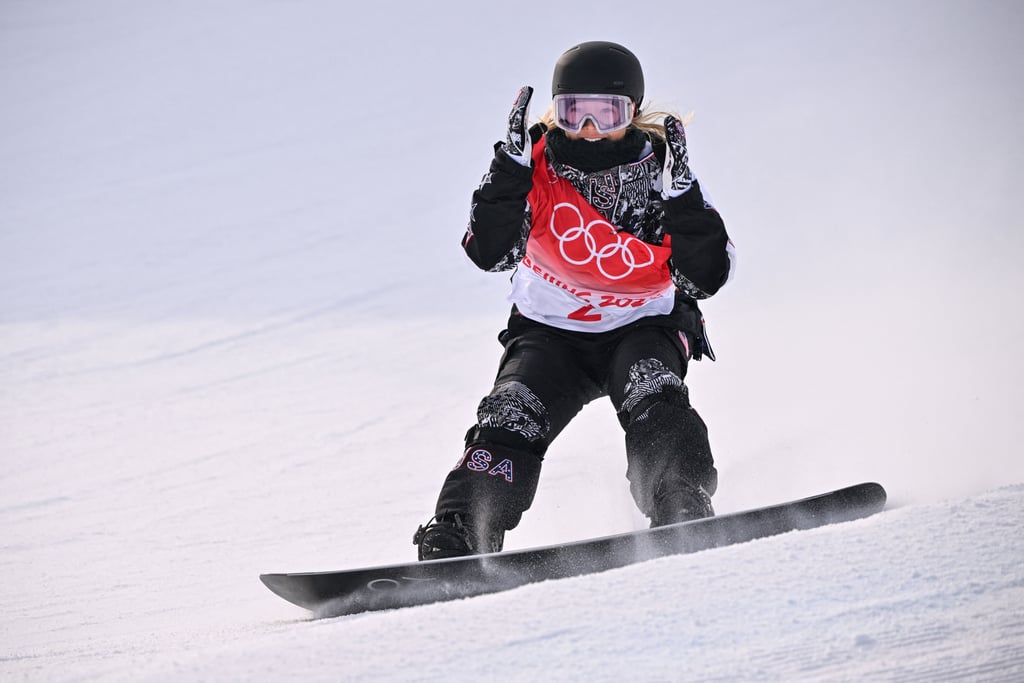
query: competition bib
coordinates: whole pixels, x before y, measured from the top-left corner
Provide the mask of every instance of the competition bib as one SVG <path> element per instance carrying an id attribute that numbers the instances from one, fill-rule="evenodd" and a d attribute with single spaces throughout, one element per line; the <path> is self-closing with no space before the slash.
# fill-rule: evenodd
<path id="1" fill-rule="evenodd" d="M 532 226 L 524 258 L 513 277 L 513 285 L 509 298 L 526 317 L 563 329 L 598 332 L 617 328 L 646 316 L 670 313 L 673 307 L 675 287 L 669 272 L 670 237 L 666 235 L 663 245 L 652 245 L 616 228 L 582 197 L 569 181 L 556 175 L 550 168 L 543 153 L 543 143 L 534 147 L 534 184 L 528 198 L 532 213 Z"/>

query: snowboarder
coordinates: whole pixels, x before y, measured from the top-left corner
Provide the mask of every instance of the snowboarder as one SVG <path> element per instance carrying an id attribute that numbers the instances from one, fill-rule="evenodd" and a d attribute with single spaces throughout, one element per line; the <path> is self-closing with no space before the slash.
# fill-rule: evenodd
<path id="1" fill-rule="evenodd" d="M 476 424 L 466 433 L 464 455 L 444 481 L 433 518 L 413 536 L 421 560 L 501 551 L 506 530 L 515 528 L 534 497 L 544 456 L 555 438 L 587 402 L 608 395 L 625 433 L 627 476 L 634 501 L 654 527 L 714 515 L 710 499 L 718 484 L 705 423 L 691 406 L 684 380 L 689 359 L 713 358 L 697 301 L 715 294 L 730 276 L 732 249 L 723 221 L 690 169 L 683 123 L 676 115 L 642 111 L 645 79 L 637 56 L 619 44 L 597 41 L 575 45 L 556 61 L 552 84 L 552 106 L 537 124 L 527 127 L 532 87 L 520 89 L 509 118 L 506 139 L 495 145 L 494 159 L 473 197 L 469 225 L 461 243 L 469 258 L 484 271 L 514 271 L 510 297 L 513 305 L 507 328 L 498 336 L 505 348 L 492 391 L 479 403 Z"/>

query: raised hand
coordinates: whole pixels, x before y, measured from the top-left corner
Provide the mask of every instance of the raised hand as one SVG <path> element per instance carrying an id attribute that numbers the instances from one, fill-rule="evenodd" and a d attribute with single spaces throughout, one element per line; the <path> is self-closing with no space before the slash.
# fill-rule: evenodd
<path id="1" fill-rule="evenodd" d="M 509 116 L 507 137 L 503 146 L 506 154 L 524 166 L 531 166 L 532 143 L 528 129 L 529 104 L 534 90 L 531 86 L 523 86 L 519 91 L 512 110 Z"/>
<path id="2" fill-rule="evenodd" d="M 662 197 L 666 199 L 680 196 L 689 191 L 693 183 L 693 176 L 688 164 L 688 154 L 684 126 L 676 117 L 669 115 L 664 121 L 667 151 L 664 165 Z"/>

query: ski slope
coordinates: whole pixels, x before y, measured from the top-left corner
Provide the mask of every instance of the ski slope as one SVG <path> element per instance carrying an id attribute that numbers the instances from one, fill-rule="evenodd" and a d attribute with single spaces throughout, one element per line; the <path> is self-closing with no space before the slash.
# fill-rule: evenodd
<path id="1" fill-rule="evenodd" d="M 0 678 L 7 680 L 1021 680 L 1024 676 L 1024 506 L 1022 312 L 1024 233 L 1018 199 L 1024 171 L 1022 10 L 1010 2 L 694 3 L 645 10 L 646 23 L 619 20 L 637 9 L 604 1 L 512 18 L 505 7 L 466 2 L 350 8 L 324 0 L 183 2 L 5 0 L 0 6 L 0 562 Z M 721 480 L 715 508 L 727 512 L 803 496 L 861 480 L 880 480 L 890 492 L 890 510 L 871 519 L 443 605 L 318 621 L 267 592 L 257 574 L 392 563 L 413 558 L 412 533 L 427 517 L 498 361 L 508 277 L 477 272 L 458 249 L 469 203 L 520 84 L 545 89 L 559 52 L 590 38 L 615 40 L 633 48 L 646 66 L 648 98 L 657 106 L 696 113 L 689 130 L 692 165 L 721 210 L 740 253 L 737 279 L 703 307 L 719 362 L 693 364 L 688 379 L 695 404 L 709 424 Z M 642 527 L 626 488 L 620 431 L 608 404 L 589 405 L 550 450 L 534 507 L 506 542 L 515 549 Z"/>

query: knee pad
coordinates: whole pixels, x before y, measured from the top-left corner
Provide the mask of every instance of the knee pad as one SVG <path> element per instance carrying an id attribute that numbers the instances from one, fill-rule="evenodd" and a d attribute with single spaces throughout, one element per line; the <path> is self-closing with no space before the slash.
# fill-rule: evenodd
<path id="1" fill-rule="evenodd" d="M 510 381 L 498 385 L 480 402 L 477 412 L 478 427 L 481 434 L 487 434 L 489 438 L 503 443 L 511 441 L 510 446 L 520 441 L 530 445 L 533 450 L 537 450 L 538 445 L 544 443 L 550 431 L 550 422 L 547 408 L 528 386 L 518 381 Z M 503 438 L 494 432 L 503 432 L 509 435 Z M 543 454 L 544 447 L 539 451 Z"/>
<path id="2" fill-rule="evenodd" d="M 681 378 L 661 361 L 654 358 L 639 360 L 629 368 L 622 404 L 619 408 L 619 418 L 624 427 L 633 421 L 640 419 L 652 403 L 662 400 L 671 400 L 676 395 L 681 393 L 684 404 L 689 405 L 686 387 Z"/>

